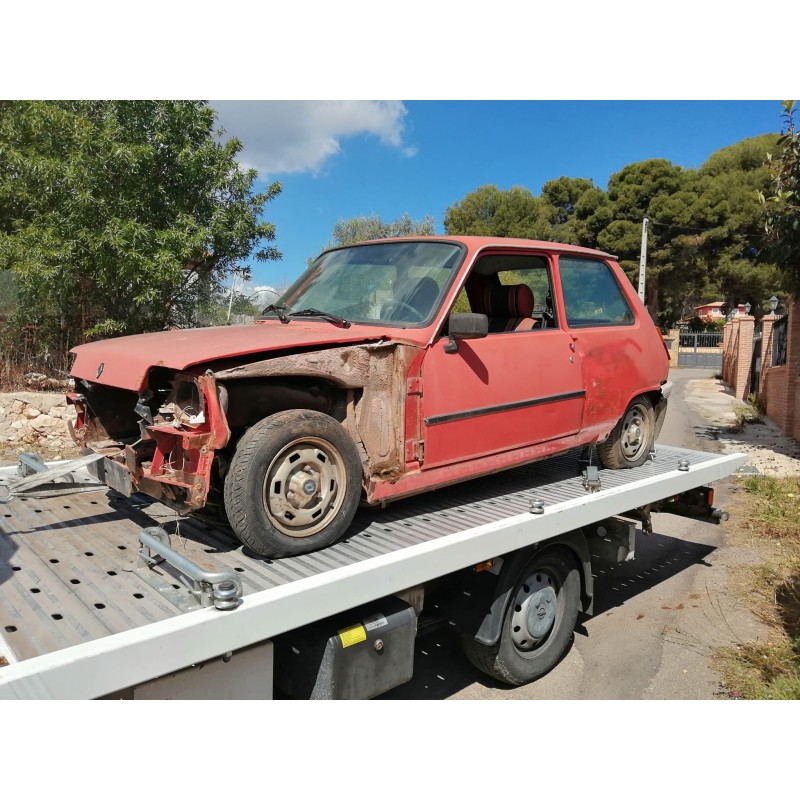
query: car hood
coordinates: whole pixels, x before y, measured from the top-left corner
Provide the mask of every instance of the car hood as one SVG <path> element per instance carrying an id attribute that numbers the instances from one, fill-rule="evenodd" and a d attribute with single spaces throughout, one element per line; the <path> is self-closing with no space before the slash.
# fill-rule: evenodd
<path id="1" fill-rule="evenodd" d="M 288 325 L 272 320 L 261 323 L 213 328 L 187 329 L 142 334 L 94 342 L 72 348 L 75 358 L 71 371 L 73 377 L 125 389 L 138 391 L 143 387 L 149 370 L 155 366 L 181 370 L 200 364 L 234 357 L 300 347 L 326 346 L 388 339 L 386 330 L 354 325 L 347 330 L 323 322 L 291 321 Z"/>

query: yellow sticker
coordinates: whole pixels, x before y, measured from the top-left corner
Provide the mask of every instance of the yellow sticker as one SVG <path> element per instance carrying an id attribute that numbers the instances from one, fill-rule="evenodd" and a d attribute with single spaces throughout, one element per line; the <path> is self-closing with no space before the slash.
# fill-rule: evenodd
<path id="1" fill-rule="evenodd" d="M 361 624 L 357 624 L 338 631 L 339 636 L 343 647 L 348 647 L 366 640 L 367 637 L 365 627 Z"/>

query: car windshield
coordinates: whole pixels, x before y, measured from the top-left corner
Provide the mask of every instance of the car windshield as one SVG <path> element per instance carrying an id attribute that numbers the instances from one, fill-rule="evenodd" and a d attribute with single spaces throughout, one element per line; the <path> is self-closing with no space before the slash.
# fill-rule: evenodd
<path id="1" fill-rule="evenodd" d="M 456 244 L 438 241 L 405 241 L 356 245 L 326 252 L 319 256 L 304 274 L 289 288 L 276 305 L 265 310 L 264 317 L 284 316 L 291 320 L 292 314 L 312 309 L 352 322 L 420 326 L 431 320 L 462 259 L 463 248 Z"/>

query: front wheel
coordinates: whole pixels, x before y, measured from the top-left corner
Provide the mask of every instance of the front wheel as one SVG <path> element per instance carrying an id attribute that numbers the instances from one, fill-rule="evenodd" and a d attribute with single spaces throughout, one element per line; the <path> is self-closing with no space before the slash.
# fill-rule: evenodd
<path id="1" fill-rule="evenodd" d="M 605 467 L 613 469 L 621 469 L 639 466 L 647 460 L 655 442 L 655 414 L 651 401 L 643 395 L 634 399 L 605 442 L 599 443 L 597 447 L 599 458 Z"/>
<path id="2" fill-rule="evenodd" d="M 277 413 L 261 421 L 248 430 L 239 442 L 225 481 L 224 494 L 226 511 L 230 524 L 239 540 L 261 556 L 275 557 L 296 555 L 332 545 L 346 532 L 357 510 L 361 489 L 361 469 L 357 450 L 352 439 L 337 421 L 320 412 L 308 410 L 291 410 Z"/>
<path id="3" fill-rule="evenodd" d="M 521 577 L 514 586 L 504 618 L 499 643 L 492 646 L 477 642 L 473 637 L 464 637 L 463 644 L 467 657 L 478 669 L 507 684 L 518 686 L 536 680 L 554 667 L 567 652 L 571 644 L 580 604 L 580 578 L 577 566 L 570 554 L 562 550 L 550 550 L 533 557 L 520 572 Z"/>

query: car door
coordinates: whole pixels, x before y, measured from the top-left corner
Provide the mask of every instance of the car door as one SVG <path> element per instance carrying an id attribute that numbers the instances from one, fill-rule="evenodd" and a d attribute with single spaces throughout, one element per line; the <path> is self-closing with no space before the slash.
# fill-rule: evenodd
<path id="1" fill-rule="evenodd" d="M 565 437 L 580 430 L 585 396 L 582 367 L 572 336 L 558 327 L 541 327 L 545 320 L 541 320 L 535 329 L 491 333 L 482 339 L 460 340 L 456 352 L 448 352 L 446 336 L 435 342 L 426 354 L 422 367 L 422 414 L 421 429 L 424 446 L 423 470 Z M 508 280 L 525 280 L 525 270 L 515 270 Z"/>

